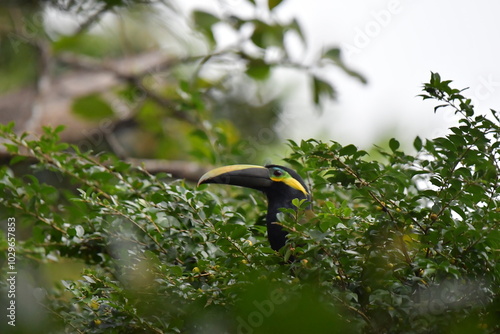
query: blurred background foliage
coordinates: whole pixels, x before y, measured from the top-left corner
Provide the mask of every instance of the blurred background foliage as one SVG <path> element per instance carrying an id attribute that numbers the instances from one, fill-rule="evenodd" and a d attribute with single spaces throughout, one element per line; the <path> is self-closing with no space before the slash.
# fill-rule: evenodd
<path id="1" fill-rule="evenodd" d="M 292 19 L 282 23 L 273 13 L 282 1 L 245 1 L 241 11 L 229 1 L 214 2 L 206 9 L 188 8 L 179 1 L 51 1 L 9 2 L 0 7 L 0 14 L 2 18 L 0 68 L 0 93 L 4 94 L 0 105 L 3 123 L 14 120 L 18 129 L 41 133 L 42 126 L 64 124 L 68 127 L 61 133 L 62 139 L 100 150 L 111 150 L 121 156 L 174 159 L 179 160 L 197 158 L 200 162 L 213 164 L 235 162 L 235 151 L 239 151 L 238 159 L 261 162 L 276 154 L 286 132 L 286 113 L 282 108 L 283 101 L 296 89 L 293 83 L 284 81 L 277 73 L 291 71 L 305 74 L 304 80 L 310 81 L 311 98 L 317 105 L 325 98 L 335 98 L 334 86 L 320 77 L 325 67 L 336 67 L 358 80 L 364 81 L 363 77 L 343 64 L 339 48 L 332 47 L 312 60 L 303 59 L 298 50 L 307 48 L 307 41 L 298 22 Z M 15 106 L 20 99 L 26 103 L 27 95 L 33 99 L 29 107 L 36 106 L 38 115 L 28 108 L 21 116 Z M 95 140 L 91 129 L 103 133 L 103 140 Z M 276 132 L 276 124 L 284 119 L 284 131 Z M 102 130 L 102 122 L 112 123 Z"/>

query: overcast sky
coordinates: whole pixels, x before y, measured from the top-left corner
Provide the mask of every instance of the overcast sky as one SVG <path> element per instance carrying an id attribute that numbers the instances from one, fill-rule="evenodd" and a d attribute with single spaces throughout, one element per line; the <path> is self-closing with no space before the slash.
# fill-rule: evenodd
<path id="1" fill-rule="evenodd" d="M 298 17 L 313 49 L 340 44 L 344 52 L 347 63 L 367 77 L 369 84 L 364 85 L 337 73 L 331 73 L 332 80 L 336 85 L 339 92 L 339 101 L 327 105 L 322 117 L 300 117 L 305 114 L 303 108 L 294 108 L 294 102 L 288 107 L 293 114 L 295 138 L 315 136 L 319 129 L 325 137 L 344 143 L 354 143 L 367 148 L 379 137 L 393 136 L 410 143 L 416 135 L 431 137 L 444 134 L 448 126 L 457 124 L 452 112 L 433 114 L 433 102 L 423 102 L 417 95 L 421 92 L 422 83 L 427 82 L 431 71 L 440 73 L 443 79 L 452 79 L 456 88 L 471 87 L 465 94 L 473 99 L 474 104 L 485 112 L 492 108 L 500 111 L 500 1 L 492 0 L 469 1 L 465 0 L 416 1 L 404 0 L 365 0 L 343 1 L 319 0 L 306 1 L 300 0 L 287 0 L 281 9 L 281 15 Z"/>

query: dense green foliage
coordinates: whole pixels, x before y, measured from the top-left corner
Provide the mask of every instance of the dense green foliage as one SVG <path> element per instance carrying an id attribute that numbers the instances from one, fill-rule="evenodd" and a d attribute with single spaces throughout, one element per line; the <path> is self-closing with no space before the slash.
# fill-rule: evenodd
<path id="1" fill-rule="evenodd" d="M 423 98 L 441 101 L 439 107 L 451 107 L 461 116 L 459 123 L 444 137 L 425 140 L 415 138 L 413 154 L 404 153 L 397 140 L 391 139 L 388 150 L 379 148 L 381 159 L 375 160 L 355 146 L 309 140 L 290 144 L 292 152 L 285 161 L 304 176 L 312 192 L 315 216 L 303 223 L 308 203 L 297 202 L 298 212 L 290 210 L 282 215 L 282 223 L 290 232 L 289 244 L 279 254 L 271 250 L 265 238 L 264 198 L 253 191 L 213 185 L 199 187 L 134 168 L 109 154 L 94 155 L 58 141 L 58 130 L 46 129 L 44 136 L 36 140 L 13 134 L 12 125 L 2 126 L 0 133 L 14 157 L 9 163 L 13 166 L 23 164 L 26 156 L 36 161 L 26 172 L 14 174 L 12 167 L 2 166 L 0 170 L 0 212 L 2 220 L 15 216 L 17 223 L 17 265 L 20 275 L 37 277 L 43 267 L 55 262 L 84 264 L 79 277 L 50 284 L 34 281 L 19 283 L 17 287 L 37 296 L 32 305 L 19 303 L 20 307 L 32 308 L 30 312 L 18 311 L 18 332 L 40 331 L 78 333 L 278 333 L 386 332 L 415 333 L 491 333 L 500 330 L 500 219 L 499 188 L 500 132 L 496 111 L 489 117 L 476 114 L 470 100 L 433 73 L 429 84 L 425 84 Z M 6 235 L 1 233 L 0 242 L 3 257 L 7 248 Z M 286 262 L 294 254 L 295 262 Z"/>

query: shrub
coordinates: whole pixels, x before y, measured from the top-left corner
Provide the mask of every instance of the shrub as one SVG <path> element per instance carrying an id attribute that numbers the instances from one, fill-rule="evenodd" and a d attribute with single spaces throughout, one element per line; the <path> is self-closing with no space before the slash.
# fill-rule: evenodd
<path id="1" fill-rule="evenodd" d="M 354 146 L 312 139 L 298 143 L 289 141 L 292 152 L 286 161 L 305 177 L 312 191 L 314 216 L 302 224 L 310 203 L 295 201 L 298 210 L 284 210 L 282 225 L 291 232 L 289 242 L 279 255 L 270 248 L 265 237 L 264 215 L 265 204 L 255 192 L 225 187 L 200 187 L 159 174 L 152 175 L 142 168 L 134 168 L 110 154 L 93 155 L 58 141 L 59 128 L 46 130 L 41 138 L 34 140 L 13 133 L 13 124 L 2 126 L 0 132 L 12 157 L 9 164 L 0 168 L 0 203 L 2 219 L 16 218 L 16 230 L 18 331 L 31 331 L 103 333 L 175 333 L 180 332 L 227 333 L 329 333 L 333 332 L 402 333 L 491 333 L 499 330 L 500 294 L 499 118 L 494 110 L 490 118 L 476 113 L 470 101 L 434 72 L 421 97 L 439 101 L 437 108 L 452 107 L 461 118 L 445 137 L 423 140 L 417 137 L 413 144 L 415 153 L 405 153 L 396 139 L 390 139 L 387 149 L 377 148 L 381 158 L 372 160 L 368 153 Z M 81 263 L 83 268 L 77 279 L 65 279 L 55 284 L 37 282 L 37 275 L 52 262 Z M 1 234 L 0 245 L 7 255 L 8 232 Z M 35 159 L 26 172 L 14 167 L 26 163 L 25 159 Z M 1 279 L 2 288 L 9 289 L 6 280 Z"/>

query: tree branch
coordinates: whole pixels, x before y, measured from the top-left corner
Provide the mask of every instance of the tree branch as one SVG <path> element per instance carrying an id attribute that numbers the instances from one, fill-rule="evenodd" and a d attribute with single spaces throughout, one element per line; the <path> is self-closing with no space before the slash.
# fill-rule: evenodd
<path id="1" fill-rule="evenodd" d="M 124 160 L 136 167 L 142 167 L 151 174 L 164 173 L 172 174 L 172 177 L 179 179 L 183 179 L 194 182 L 197 182 L 202 175 L 207 172 L 210 168 L 198 164 L 193 162 L 174 160 L 152 159 L 147 159 L 129 158 Z"/>
<path id="2" fill-rule="evenodd" d="M 178 160 L 154 159 L 126 158 L 125 161 L 134 167 L 143 169 L 149 173 L 153 174 L 164 173 L 170 174 L 173 178 L 186 180 L 192 182 L 197 182 L 202 175 L 208 171 L 210 167 L 201 165 L 197 163 L 193 162 Z M 7 165 L 15 155 L 8 152 L 0 145 L 0 165 Z M 24 162 L 32 164 L 36 163 L 38 160 L 27 152 L 19 155 L 27 158 Z"/>

